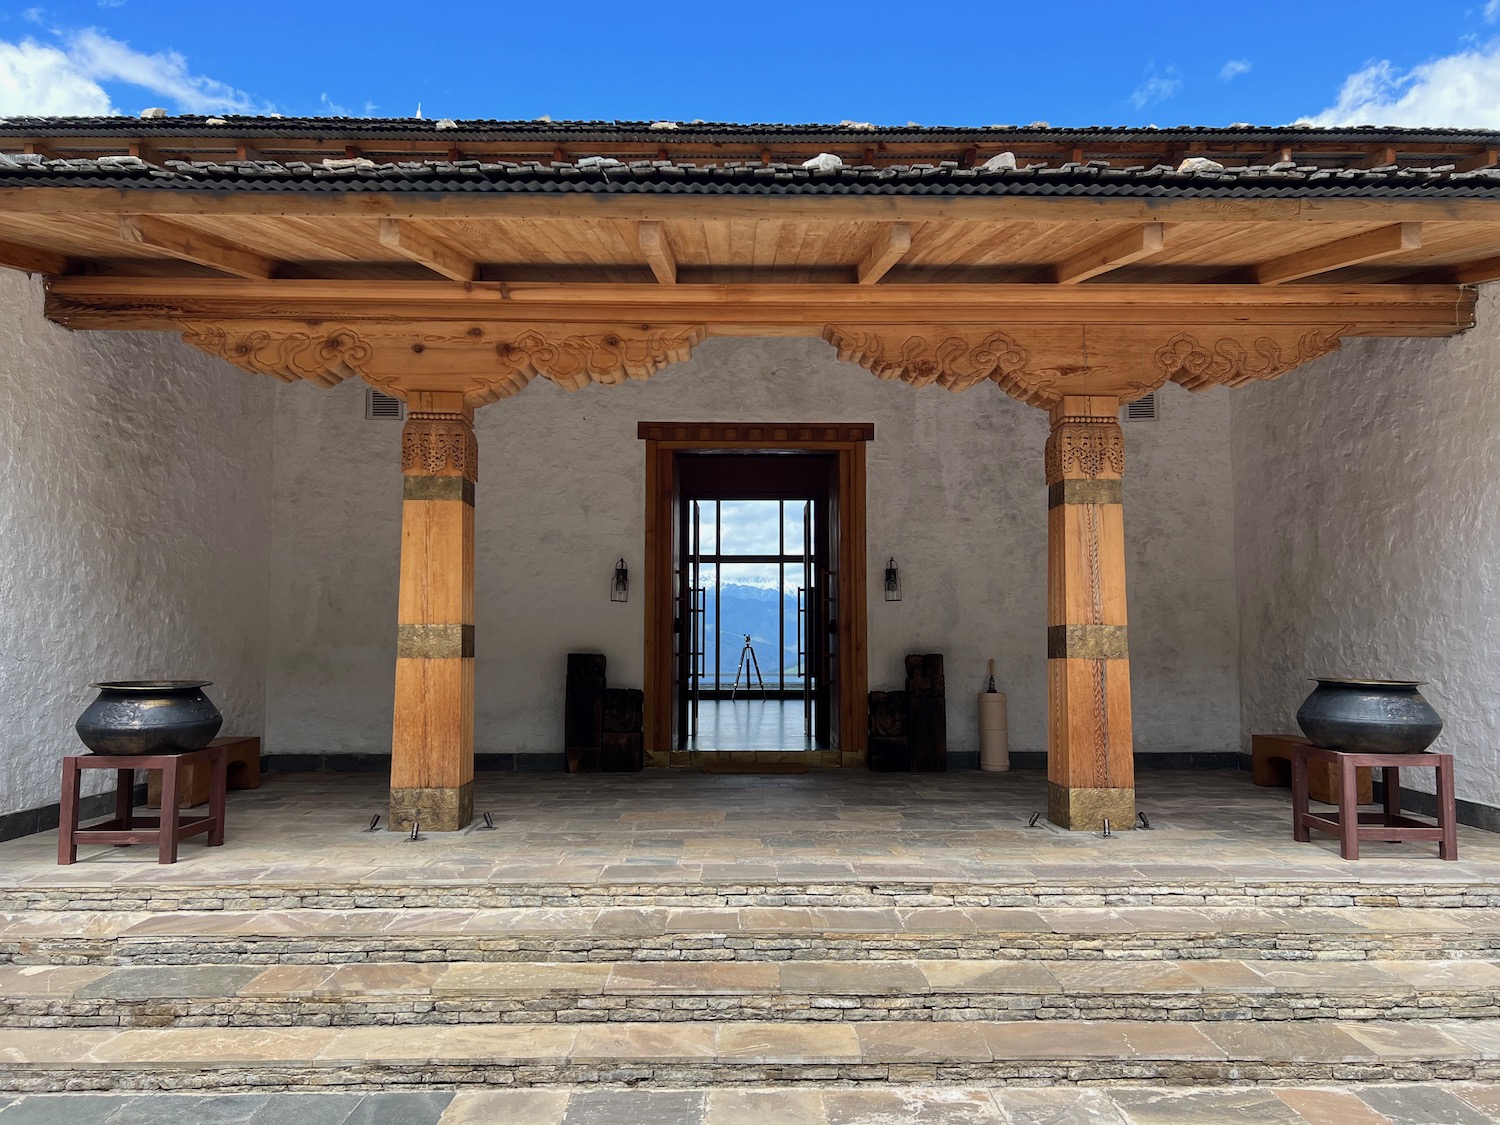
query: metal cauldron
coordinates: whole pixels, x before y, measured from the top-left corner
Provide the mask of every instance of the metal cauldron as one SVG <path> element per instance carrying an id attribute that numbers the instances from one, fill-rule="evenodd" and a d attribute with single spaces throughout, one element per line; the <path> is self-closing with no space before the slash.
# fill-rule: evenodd
<path id="1" fill-rule="evenodd" d="M 108 681 L 91 685 L 101 692 L 75 723 L 78 736 L 91 752 L 106 755 L 138 755 L 184 753 L 205 748 L 222 727 L 222 715 L 202 691 L 211 681 L 183 680 Z"/>
<path id="2" fill-rule="evenodd" d="M 1422 753 L 1434 742 L 1443 728 L 1443 720 L 1418 691 L 1423 681 L 1366 680 L 1318 678 L 1316 687 L 1304 702 L 1295 717 L 1304 734 L 1315 746 L 1358 753 Z"/>

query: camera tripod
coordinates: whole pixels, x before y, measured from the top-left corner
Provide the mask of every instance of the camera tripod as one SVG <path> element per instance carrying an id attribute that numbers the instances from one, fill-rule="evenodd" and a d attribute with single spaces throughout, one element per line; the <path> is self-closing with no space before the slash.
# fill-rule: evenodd
<path id="1" fill-rule="evenodd" d="M 744 634 L 745 642 L 740 655 L 733 687 L 731 693 L 731 701 L 736 698 L 742 674 L 744 676 L 746 689 L 750 690 L 752 672 L 759 685 L 763 699 L 766 695 L 766 688 L 751 641 L 751 634 Z"/>

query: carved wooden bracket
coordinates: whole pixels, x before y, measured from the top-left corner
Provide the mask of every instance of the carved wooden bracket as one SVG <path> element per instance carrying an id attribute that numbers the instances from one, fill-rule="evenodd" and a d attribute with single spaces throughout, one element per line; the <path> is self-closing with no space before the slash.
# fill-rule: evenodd
<path id="1" fill-rule="evenodd" d="M 897 379 L 916 387 L 936 384 L 956 392 L 989 380 L 1022 402 L 1050 410 L 1066 396 L 1104 396 L 1126 401 L 1145 395 L 1170 380 L 1192 390 L 1273 378 L 1337 348 L 1346 326 L 1310 329 L 1305 325 L 1205 326 L 1186 331 L 1167 325 L 1097 325 L 1007 324 L 1003 330 L 970 325 L 827 326 L 823 335 L 843 359 L 860 364 L 881 379 Z"/>
<path id="2" fill-rule="evenodd" d="M 631 379 L 644 380 L 670 363 L 686 359 L 707 333 L 703 325 L 674 326 L 580 332 L 574 327 L 463 324 L 459 323 L 310 325 L 305 323 L 226 322 L 209 325 L 185 324 L 183 340 L 252 373 L 267 374 L 289 382 L 301 379 L 330 387 L 353 375 L 402 398 L 415 391 L 460 392 L 469 406 L 479 406 L 517 393 L 540 375 L 568 391 L 576 391 L 592 383 L 611 385 Z"/>
<path id="3" fill-rule="evenodd" d="M 462 414 L 414 411 L 409 415 L 402 432 L 402 470 L 405 475 L 456 476 L 477 483 L 478 449 L 476 436 L 469 420 Z"/>

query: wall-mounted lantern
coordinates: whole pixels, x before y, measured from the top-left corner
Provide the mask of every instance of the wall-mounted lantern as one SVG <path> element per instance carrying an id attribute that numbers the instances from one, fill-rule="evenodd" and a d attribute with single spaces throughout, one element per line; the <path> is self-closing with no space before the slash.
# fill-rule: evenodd
<path id="1" fill-rule="evenodd" d="M 901 581 L 897 565 L 891 557 L 885 570 L 884 583 L 884 594 L 886 602 L 898 602 L 902 601 Z"/>
<path id="2" fill-rule="evenodd" d="M 613 575 L 610 591 L 610 600 L 613 602 L 628 603 L 629 583 L 628 569 L 625 561 L 622 557 L 618 562 Z"/>

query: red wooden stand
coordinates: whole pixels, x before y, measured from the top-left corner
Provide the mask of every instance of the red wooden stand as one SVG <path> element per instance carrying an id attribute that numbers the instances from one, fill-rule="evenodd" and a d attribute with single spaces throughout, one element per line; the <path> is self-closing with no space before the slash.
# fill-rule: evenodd
<path id="1" fill-rule="evenodd" d="M 1360 840 L 1394 841 L 1438 841 L 1441 860 L 1457 860 L 1456 818 L 1451 755 L 1427 752 L 1412 754 L 1355 753 L 1298 744 L 1292 749 L 1293 839 L 1300 842 L 1310 841 L 1310 828 L 1339 836 L 1341 856 L 1348 861 L 1358 859 Z M 1400 767 L 1436 768 L 1437 773 L 1436 824 L 1401 815 Z M 1308 759 L 1328 763 L 1340 776 L 1337 813 L 1309 813 Z M 1364 766 L 1383 770 L 1384 795 L 1382 812 L 1359 813 L 1357 801 L 1356 771 Z"/>
<path id="2" fill-rule="evenodd" d="M 178 840 L 199 833 L 208 833 L 207 846 L 222 846 L 224 833 L 227 751 L 223 745 L 188 753 L 157 755 L 105 755 L 89 754 L 66 756 L 63 761 L 58 860 L 63 866 L 76 862 L 78 844 L 109 844 L 121 846 L 139 843 L 157 843 L 161 865 L 176 862 Z M 162 791 L 177 794 L 179 774 L 187 766 L 209 769 L 209 816 L 183 817 L 174 802 L 157 817 L 133 817 L 134 773 L 137 769 L 162 771 Z M 112 769 L 117 771 L 116 810 L 114 818 L 85 828 L 79 829 L 79 805 L 82 771 L 88 769 Z"/>

